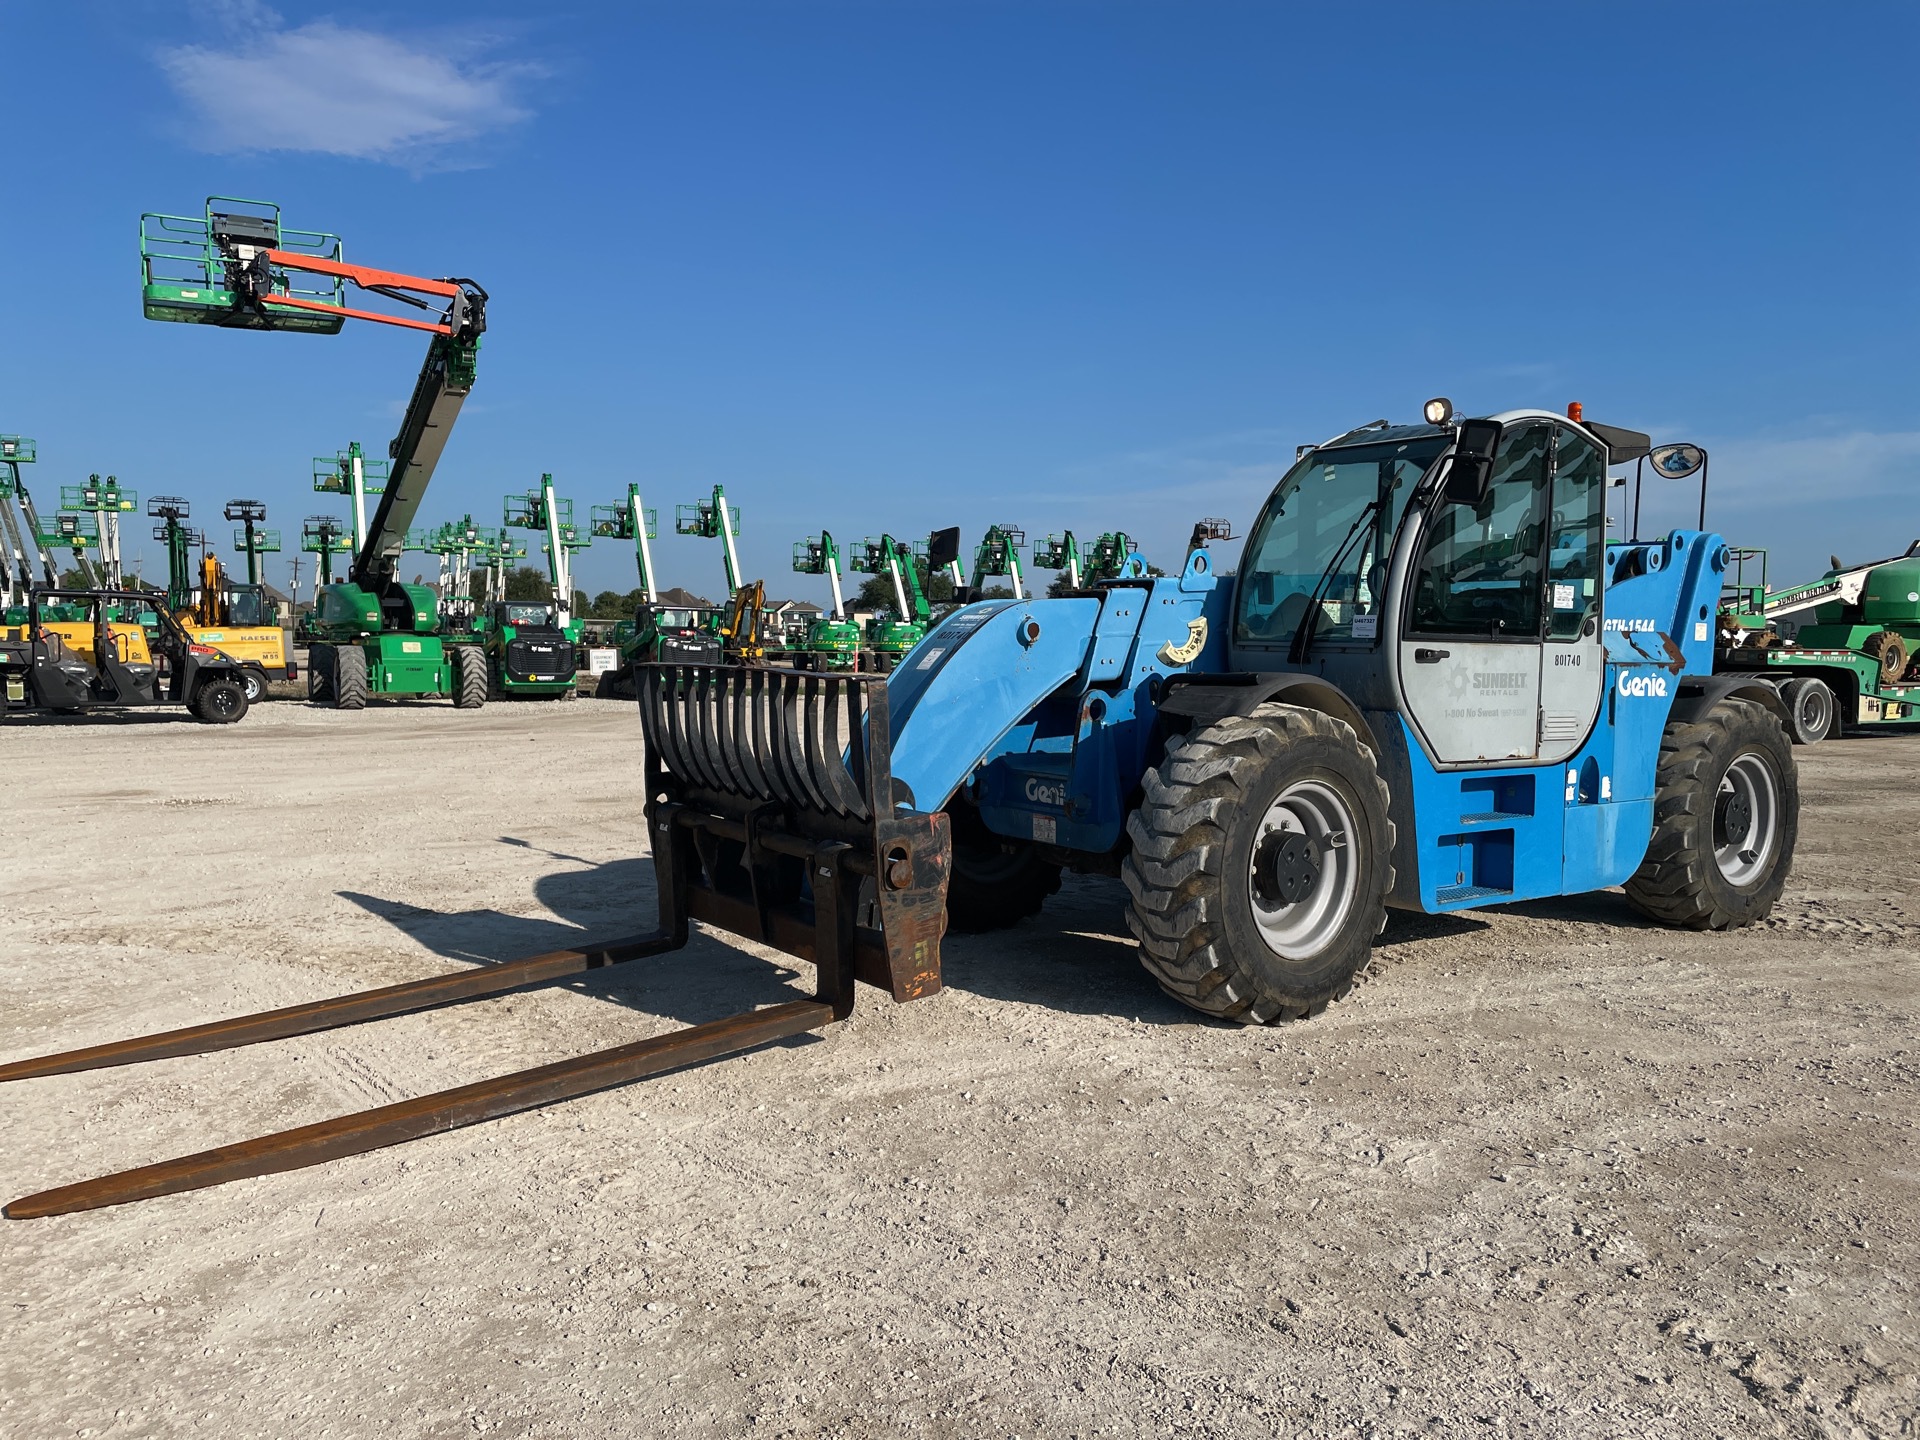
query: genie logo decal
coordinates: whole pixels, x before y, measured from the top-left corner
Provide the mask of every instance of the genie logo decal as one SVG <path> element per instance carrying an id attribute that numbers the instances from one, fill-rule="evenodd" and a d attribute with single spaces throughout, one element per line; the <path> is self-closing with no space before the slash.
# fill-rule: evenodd
<path id="1" fill-rule="evenodd" d="M 1657 674 L 1633 674 L 1622 672 L 1617 681 L 1617 690 L 1624 697 L 1665 697 L 1669 695 L 1669 682 L 1666 676 Z"/>
<path id="2" fill-rule="evenodd" d="M 1042 779 L 1037 777 L 1030 777 L 1025 782 L 1024 793 L 1027 800 L 1039 804 L 1047 805 L 1064 810 L 1066 803 L 1066 791 L 1064 783 Z"/>

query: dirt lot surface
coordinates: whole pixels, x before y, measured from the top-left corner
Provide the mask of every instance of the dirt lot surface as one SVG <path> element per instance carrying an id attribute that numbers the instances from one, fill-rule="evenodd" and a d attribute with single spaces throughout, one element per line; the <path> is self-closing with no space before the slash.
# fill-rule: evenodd
<path id="1" fill-rule="evenodd" d="M 949 940 L 945 995 L 898 1008 L 873 992 L 830 1034 L 325 1167 L 68 1217 L 0 1223 L 0 1436 L 283 1436 L 1906 1435 L 1916 1430 L 1920 918 L 1920 738 L 1877 737 L 1801 751 L 1805 812 L 1795 879 L 1770 923 L 1735 935 L 1678 934 L 1642 924 L 1617 893 L 1388 926 L 1385 974 L 1317 1020 L 1268 1031 L 1207 1025 L 1159 995 L 1136 964 L 1113 881 L 1071 881 L 1043 918 L 1001 936 Z M 0 893 L 0 1060 L 126 1036 L 646 929 L 653 917 L 629 705 L 378 706 L 359 716 L 270 703 L 230 730 L 159 718 L 4 727 L 7 787 Z M 789 996 L 810 977 L 707 937 L 682 955 L 599 972 L 583 983 L 228 1053 L 0 1086 L 0 1191 L 11 1196 L 634 1039 Z"/>

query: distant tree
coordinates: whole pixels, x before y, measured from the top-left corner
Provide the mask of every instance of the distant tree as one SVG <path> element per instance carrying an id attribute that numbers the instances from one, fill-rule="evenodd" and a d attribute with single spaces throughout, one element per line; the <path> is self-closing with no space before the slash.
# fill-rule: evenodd
<path id="1" fill-rule="evenodd" d="M 506 599 L 513 601 L 551 600 L 553 592 L 552 582 L 544 571 L 530 566 L 519 566 L 509 573 L 506 579 Z"/>

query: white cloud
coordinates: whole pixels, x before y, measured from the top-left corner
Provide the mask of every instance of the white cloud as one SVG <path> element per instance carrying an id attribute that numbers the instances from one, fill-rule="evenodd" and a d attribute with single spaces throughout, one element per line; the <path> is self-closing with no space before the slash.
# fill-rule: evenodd
<path id="1" fill-rule="evenodd" d="M 162 51 L 157 60 L 173 87 L 196 113 L 195 139 L 214 152 L 305 151 L 426 168 L 448 164 L 459 149 L 488 133 L 522 122 L 532 113 L 519 99 L 520 84 L 539 71 L 524 63 L 490 62 L 472 43 L 426 38 L 407 39 L 323 19 L 292 28 L 254 0 L 217 0 L 203 13 L 230 33 L 228 44 L 179 46 Z"/>

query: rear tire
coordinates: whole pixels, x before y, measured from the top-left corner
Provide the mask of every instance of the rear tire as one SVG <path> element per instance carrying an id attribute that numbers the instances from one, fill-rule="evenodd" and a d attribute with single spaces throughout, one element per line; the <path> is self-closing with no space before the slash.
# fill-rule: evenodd
<path id="1" fill-rule="evenodd" d="M 191 713 L 205 724 L 232 724 L 244 717 L 249 707 L 246 689 L 241 679 L 220 677 L 204 681 L 199 685 L 189 706 Z"/>
<path id="2" fill-rule="evenodd" d="M 310 647 L 308 661 L 308 698 L 311 703 L 324 704 L 332 700 L 334 646 L 317 644 Z"/>
<path id="3" fill-rule="evenodd" d="M 453 649 L 453 659 L 455 682 L 454 704 L 457 709 L 478 709 L 484 705 L 488 696 L 488 682 L 489 668 L 485 653 L 476 647 L 463 646 Z"/>
<path id="4" fill-rule="evenodd" d="M 947 901 L 948 931 L 959 933 L 984 933 L 1009 928 L 1038 913 L 1061 884 L 1062 866 L 1040 858 L 1031 842 L 1005 838 L 987 828 L 975 805 L 958 797 L 947 811 L 951 821 L 952 858 Z"/>
<path id="5" fill-rule="evenodd" d="M 1782 698 L 1788 712 L 1788 731 L 1793 743 L 1812 746 L 1835 732 L 1838 707 L 1834 691 L 1819 678 L 1806 677 L 1790 680 L 1781 687 Z"/>
<path id="6" fill-rule="evenodd" d="M 1656 786 L 1653 832 L 1644 861 L 1625 887 L 1629 900 L 1647 916 L 1676 928 L 1735 929 L 1766 917 L 1787 880 L 1797 837 L 1798 804 L 1797 773 L 1785 731 L 1771 712 L 1757 702 L 1730 698 L 1719 701 L 1697 722 L 1670 722 L 1662 739 Z"/>
<path id="7" fill-rule="evenodd" d="M 1393 884 L 1393 826 L 1373 755 L 1348 724 L 1318 712 L 1267 702 L 1248 715 L 1223 718 L 1169 742 L 1165 759 L 1144 778 L 1145 801 L 1127 822 L 1132 845 L 1121 872 L 1132 898 L 1126 914 L 1144 965 L 1168 994 L 1202 1013 L 1245 1023 L 1269 1023 L 1314 1015 L 1345 994 L 1370 965 L 1373 941 L 1385 923 L 1385 898 Z"/>
<path id="8" fill-rule="evenodd" d="M 248 667 L 242 670 L 241 678 L 249 705 L 256 704 L 267 698 L 269 681 L 263 671 L 253 667 Z"/>
<path id="9" fill-rule="evenodd" d="M 365 708 L 369 695 L 366 652 L 356 645 L 340 646 L 334 651 L 331 688 L 333 703 L 336 709 L 359 711 Z"/>

